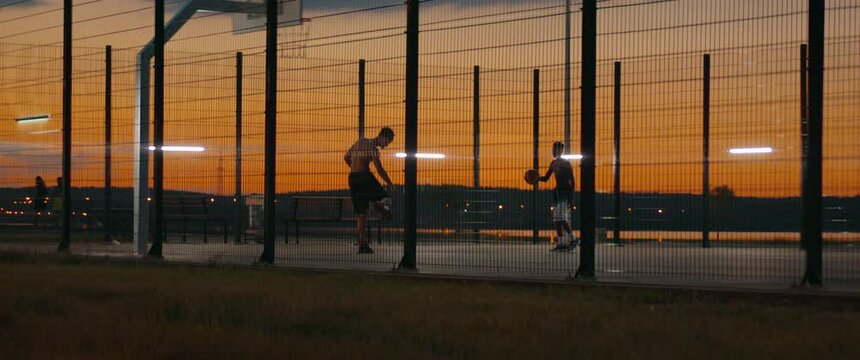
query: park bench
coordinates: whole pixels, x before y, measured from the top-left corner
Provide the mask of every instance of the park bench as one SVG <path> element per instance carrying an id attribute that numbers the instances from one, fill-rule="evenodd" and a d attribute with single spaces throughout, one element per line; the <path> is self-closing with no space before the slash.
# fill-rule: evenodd
<path id="1" fill-rule="evenodd" d="M 358 215 L 353 211 L 352 201 L 349 197 L 333 196 L 292 196 L 289 214 L 283 219 L 285 229 L 284 234 L 284 242 L 289 244 L 289 235 L 292 223 L 295 230 L 296 243 L 298 243 L 300 231 L 303 224 L 310 223 L 332 223 L 347 222 L 356 223 L 358 219 Z M 371 224 L 376 224 L 377 241 L 381 244 L 382 217 L 374 211 L 370 210 L 367 219 L 368 223 L 367 230 L 370 235 Z"/>
<path id="2" fill-rule="evenodd" d="M 196 229 L 202 233 L 204 243 L 208 242 L 209 224 L 220 224 L 224 242 L 228 242 L 228 227 L 232 220 L 229 216 L 212 214 L 210 209 L 211 205 L 214 201 L 210 198 L 201 196 L 181 196 L 177 197 L 171 196 L 163 199 L 164 227 L 165 241 L 170 228 L 168 224 L 179 224 L 178 234 L 180 234 L 183 242 L 187 242 L 187 235 Z M 189 226 L 194 224 L 199 224 L 197 227 Z"/>

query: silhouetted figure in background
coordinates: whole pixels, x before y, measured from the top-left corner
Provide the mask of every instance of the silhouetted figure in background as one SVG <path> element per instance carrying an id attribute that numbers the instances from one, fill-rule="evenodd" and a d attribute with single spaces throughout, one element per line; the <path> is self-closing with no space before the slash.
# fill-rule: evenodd
<path id="1" fill-rule="evenodd" d="M 47 207 L 48 197 L 48 190 L 46 184 L 41 176 L 37 176 L 35 179 L 35 184 L 34 191 L 33 202 L 35 217 L 35 225 L 38 226 L 40 218 L 42 213 L 44 213 Z"/>

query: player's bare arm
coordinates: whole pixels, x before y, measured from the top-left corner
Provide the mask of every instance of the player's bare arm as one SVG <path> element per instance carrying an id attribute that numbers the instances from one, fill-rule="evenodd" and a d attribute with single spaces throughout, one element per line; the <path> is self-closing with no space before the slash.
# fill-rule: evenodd
<path id="1" fill-rule="evenodd" d="M 575 189 L 575 181 L 573 167 L 571 166 L 566 166 L 565 169 L 569 176 L 568 175 L 569 182 L 571 189 Z"/>
<path id="2" fill-rule="evenodd" d="M 575 190 L 575 180 L 574 176 L 573 167 L 571 166 L 566 166 L 564 171 L 565 171 L 569 174 L 568 179 L 570 187 L 574 192 Z M 571 210 L 575 209 L 574 208 L 574 204 L 572 200 L 567 203 Z"/>
<path id="3" fill-rule="evenodd" d="M 373 163 L 379 175 L 385 183 L 389 186 L 393 186 L 393 184 L 385 169 L 382 164 L 378 151 L 374 150 L 372 153 Z"/>
<path id="4" fill-rule="evenodd" d="M 538 179 L 542 182 L 547 182 L 550 178 L 554 172 L 555 164 L 555 160 L 552 161 L 545 175 Z"/>
<path id="5" fill-rule="evenodd" d="M 343 158 L 347 166 L 351 167 L 352 163 L 352 153 L 353 147 L 349 147 L 351 148 L 345 153 Z"/>

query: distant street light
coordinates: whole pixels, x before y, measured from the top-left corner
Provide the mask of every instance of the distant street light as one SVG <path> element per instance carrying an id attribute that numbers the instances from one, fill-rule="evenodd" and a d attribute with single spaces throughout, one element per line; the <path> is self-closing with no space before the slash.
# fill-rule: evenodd
<path id="1" fill-rule="evenodd" d="M 773 152 L 773 148 L 767 147 L 760 147 L 756 148 L 735 148 L 728 150 L 732 154 L 738 155 L 755 154 L 764 154 Z"/>

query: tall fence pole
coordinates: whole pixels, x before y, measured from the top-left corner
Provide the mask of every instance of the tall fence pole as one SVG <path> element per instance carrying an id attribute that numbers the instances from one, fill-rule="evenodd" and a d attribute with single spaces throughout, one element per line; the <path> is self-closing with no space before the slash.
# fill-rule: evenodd
<path id="1" fill-rule="evenodd" d="M 808 125 L 808 117 L 809 113 L 808 104 L 808 49 L 806 44 L 802 44 L 800 48 L 800 95 L 801 109 L 800 113 L 801 125 L 800 129 L 801 137 L 801 193 L 806 185 L 806 169 L 808 165 L 809 132 Z"/>
<path id="2" fill-rule="evenodd" d="M 621 62 L 614 62 L 614 96 L 613 139 L 614 154 L 613 165 L 613 185 L 614 199 L 613 216 L 614 220 L 613 235 L 613 241 L 620 245 L 621 243 L 620 231 L 621 203 L 621 164 L 620 160 L 621 138 Z"/>
<path id="3" fill-rule="evenodd" d="M 480 183 L 480 66 L 474 66 L 473 73 L 473 186 L 475 190 L 479 190 L 481 186 Z M 473 226 L 473 241 L 476 242 L 480 241 L 480 228 L 476 222 Z"/>
<path id="4" fill-rule="evenodd" d="M 703 60 L 703 161 L 702 196 L 702 248 L 710 248 L 709 236 L 710 230 L 710 187 L 709 183 L 710 173 L 710 163 L 709 159 L 710 151 L 710 54 L 705 54 Z"/>
<path id="5" fill-rule="evenodd" d="M 163 189 L 164 167 L 163 145 L 164 141 L 164 0 L 155 0 L 155 42 L 154 69 L 154 116 L 154 137 L 153 190 L 153 222 L 152 243 L 148 255 L 154 257 L 162 257 L 162 245 L 164 238 Z"/>
<path id="6" fill-rule="evenodd" d="M 264 182 L 264 248 L 258 262 L 264 264 L 273 264 L 275 256 L 276 214 L 276 144 L 277 138 L 276 134 L 277 128 L 277 46 L 278 36 L 277 32 L 278 4 L 277 0 L 267 0 L 266 12 L 267 16 L 266 29 L 266 69 L 265 74 L 266 78 L 265 99 L 265 150 L 264 161 L 265 165 Z"/>
<path id="7" fill-rule="evenodd" d="M 571 0 L 566 0 L 565 13 L 565 48 L 564 87 L 564 136 L 565 150 L 568 155 L 571 151 L 571 43 Z"/>
<path id="8" fill-rule="evenodd" d="M 244 200 L 242 190 L 242 138 L 243 96 L 243 52 L 236 52 L 236 66 L 235 125 L 235 179 L 234 202 L 235 208 L 234 243 L 243 243 L 244 225 Z"/>
<path id="9" fill-rule="evenodd" d="M 806 271 L 802 282 L 819 287 L 822 283 L 822 231 L 823 227 L 822 210 L 822 189 L 823 103 L 824 82 L 823 75 L 825 45 L 824 40 L 825 18 L 825 0 L 809 0 L 808 11 L 808 42 L 809 46 L 808 103 L 809 107 L 808 122 L 808 150 L 805 180 L 802 197 L 803 206 L 802 237 L 806 250 Z"/>
<path id="10" fill-rule="evenodd" d="M 417 232 L 417 149 L 418 131 L 419 53 L 419 0 L 407 0 L 406 78 L 405 108 L 406 112 L 405 127 L 405 149 L 407 156 L 405 160 L 405 206 L 404 253 L 398 268 L 405 270 L 417 270 L 416 260 Z"/>
<path id="11" fill-rule="evenodd" d="M 112 224 L 113 220 L 112 211 L 112 173 L 111 169 L 112 163 L 112 67 L 112 48 L 109 44 L 105 49 L 105 87 L 104 110 L 105 131 L 104 178 L 104 203 L 103 207 L 104 231 L 104 242 L 111 242 L 112 238 Z"/>
<path id="12" fill-rule="evenodd" d="M 596 103 L 597 15 L 596 0 L 583 0 L 582 41 L 582 60 L 581 131 L 582 135 L 581 146 L 582 157 L 581 167 L 581 194 L 582 212 L 580 212 L 582 241 L 579 267 L 576 273 L 576 278 L 593 278 L 595 274 L 595 219 L 596 215 L 595 184 Z"/>
<path id="13" fill-rule="evenodd" d="M 539 170 L 539 147 L 540 125 L 540 69 L 534 69 L 533 72 L 533 168 Z M 532 195 L 532 208 L 533 212 L 532 217 L 533 233 L 532 239 L 534 244 L 538 243 L 539 237 L 539 227 L 538 223 L 539 213 L 538 195 L 539 187 L 539 183 L 533 184 Z"/>
<path id="14" fill-rule="evenodd" d="M 365 124 L 366 120 L 365 116 L 366 106 L 366 63 L 365 59 L 359 59 L 358 86 L 358 138 L 361 139 L 365 137 Z"/>
<path id="15" fill-rule="evenodd" d="M 64 0 L 63 41 L 63 99 L 62 110 L 63 114 L 62 127 L 62 175 L 63 181 L 61 185 L 62 189 L 62 236 L 61 241 L 58 247 L 58 251 L 65 252 L 69 251 L 71 235 L 71 141 L 72 124 L 71 120 L 72 82 L 72 11 L 73 7 L 72 0 Z"/>

